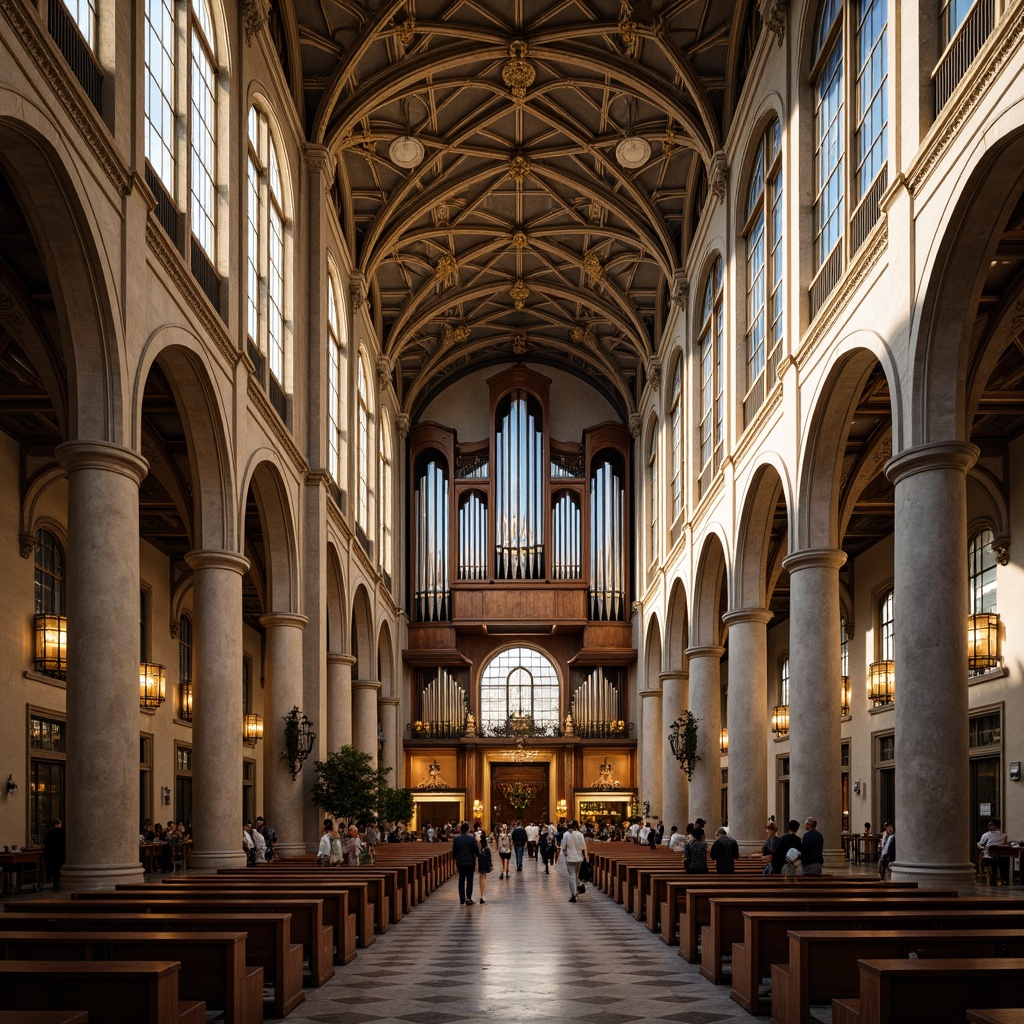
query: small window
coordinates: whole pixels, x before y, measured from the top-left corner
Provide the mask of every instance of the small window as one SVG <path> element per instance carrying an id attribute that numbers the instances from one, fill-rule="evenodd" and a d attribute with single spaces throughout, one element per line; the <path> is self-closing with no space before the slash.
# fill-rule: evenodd
<path id="1" fill-rule="evenodd" d="M 63 548 L 54 534 L 47 530 L 41 528 L 36 534 L 34 575 L 35 587 L 35 613 L 65 615 L 65 573 Z"/>
<path id="2" fill-rule="evenodd" d="M 788 706 L 790 702 L 789 695 L 790 673 L 790 664 L 788 655 L 780 662 L 779 693 L 780 699 L 779 701 L 780 705 Z"/>
<path id="3" fill-rule="evenodd" d="M 997 581 L 997 566 L 995 553 L 992 548 L 993 536 L 991 531 L 986 529 L 974 535 L 968 544 L 970 614 L 996 613 Z"/>
<path id="4" fill-rule="evenodd" d="M 895 661 L 894 638 L 894 591 L 890 588 L 882 598 L 879 607 L 879 658 L 883 661 Z"/>
<path id="5" fill-rule="evenodd" d="M 179 717 L 185 721 L 192 721 L 193 679 L 193 640 L 192 621 L 189 615 L 183 613 L 179 618 Z"/>

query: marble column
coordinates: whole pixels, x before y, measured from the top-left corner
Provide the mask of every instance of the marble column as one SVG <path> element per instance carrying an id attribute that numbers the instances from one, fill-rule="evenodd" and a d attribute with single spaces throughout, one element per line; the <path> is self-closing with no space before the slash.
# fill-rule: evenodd
<path id="1" fill-rule="evenodd" d="M 303 808 L 309 796 L 305 793 L 301 775 L 293 780 L 290 767 L 282 754 L 286 751 L 285 718 L 295 706 L 302 712 L 303 690 L 302 667 L 302 631 L 307 623 L 306 616 L 290 613 L 269 613 L 259 619 L 266 631 L 264 670 L 266 682 L 264 746 L 264 817 L 277 833 L 278 841 L 274 851 L 282 857 L 299 856 L 305 852 L 305 838 L 303 834 Z"/>
<path id="2" fill-rule="evenodd" d="M 376 768 L 378 764 L 378 729 L 377 696 L 381 688 L 380 682 L 375 680 L 358 680 L 352 680 L 353 702 L 352 718 L 353 722 L 353 745 L 358 749 L 370 755 L 372 767 Z"/>
<path id="3" fill-rule="evenodd" d="M 388 785 L 392 788 L 399 788 L 401 769 L 399 753 L 400 745 L 398 740 L 399 732 L 399 711 L 400 699 L 396 697 L 380 697 L 377 702 L 379 720 L 383 737 L 383 747 L 381 751 L 381 766 L 392 769 L 388 776 Z"/>
<path id="4" fill-rule="evenodd" d="M 841 791 L 841 671 L 839 570 L 846 560 L 844 551 L 831 549 L 807 549 L 788 556 L 783 563 L 790 575 L 790 676 L 789 693 L 790 727 L 790 814 L 803 825 L 806 817 L 814 817 L 824 838 L 825 869 L 846 864 L 841 842 L 842 822 Z M 785 823 L 780 822 L 780 834 L 784 833 Z"/>
<path id="5" fill-rule="evenodd" d="M 213 871 L 221 867 L 245 867 L 245 855 L 237 843 L 242 814 L 242 728 L 243 706 L 241 680 L 242 656 L 242 578 L 249 568 L 249 560 L 233 552 L 221 550 L 196 550 L 186 555 L 186 561 L 193 570 L 194 674 L 193 717 L 193 819 L 194 843 L 189 865 L 200 871 Z"/>
<path id="6" fill-rule="evenodd" d="M 721 823 L 721 751 L 720 747 L 721 709 L 720 664 L 725 649 L 720 646 L 699 646 L 686 649 L 689 663 L 689 709 L 697 720 L 697 750 L 698 760 L 689 784 L 689 812 L 692 821 L 699 817 L 706 819 L 708 839 L 713 839 L 715 830 Z"/>
<path id="7" fill-rule="evenodd" d="M 662 673 L 660 677 L 662 686 L 662 696 L 661 733 L 663 737 L 663 753 L 661 759 L 662 781 L 661 815 L 666 825 L 666 835 L 674 823 L 682 833 L 687 822 L 687 781 L 678 761 L 672 754 L 667 742 L 667 733 L 671 724 L 686 706 L 688 673 L 684 671 Z"/>
<path id="8" fill-rule="evenodd" d="M 895 486 L 894 618 L 896 671 L 895 714 L 897 859 L 892 868 L 893 879 L 929 886 L 969 885 L 975 873 L 966 856 L 962 824 L 970 819 L 967 636 L 968 603 L 966 474 L 977 458 L 978 448 L 962 441 L 921 445 L 893 457 L 885 471 Z"/>
<path id="9" fill-rule="evenodd" d="M 728 776 L 728 807 L 730 835 L 738 841 L 742 855 L 759 853 L 763 842 L 767 811 L 767 757 L 765 751 L 765 738 L 767 730 L 767 624 L 774 615 L 769 609 L 748 608 L 729 612 L 722 619 L 728 625 L 729 677 L 728 704 L 729 752 L 730 764 L 736 767 Z"/>
<path id="10" fill-rule="evenodd" d="M 344 745 L 351 745 L 353 741 L 352 704 L 352 668 L 356 660 L 354 656 L 340 653 L 327 653 L 327 742 L 326 753 L 335 752 Z"/>
<path id="11" fill-rule="evenodd" d="M 642 806 L 645 801 L 650 804 L 651 817 L 659 817 L 661 812 L 661 768 L 662 736 L 661 689 L 648 689 L 640 692 L 641 705 L 640 764 L 639 793 L 642 814 Z"/>
<path id="12" fill-rule="evenodd" d="M 67 861 L 62 873 L 63 884 L 70 889 L 93 889 L 143 881 L 138 846 L 140 822 L 138 796 L 139 706 L 139 484 L 149 471 L 146 461 L 125 447 L 101 441 L 74 441 L 57 446 L 56 455 L 68 478 L 68 555 L 66 576 L 68 628 L 66 811 Z"/>

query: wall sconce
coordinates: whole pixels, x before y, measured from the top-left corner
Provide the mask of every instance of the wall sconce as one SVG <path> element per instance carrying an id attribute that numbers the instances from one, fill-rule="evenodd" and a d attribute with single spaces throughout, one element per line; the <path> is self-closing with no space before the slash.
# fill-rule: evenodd
<path id="1" fill-rule="evenodd" d="M 264 728 L 263 719 L 261 715 L 253 713 L 243 715 L 243 742 L 245 746 L 254 749 L 259 741 L 263 738 Z"/>
<path id="2" fill-rule="evenodd" d="M 858 779 L 854 781 L 853 786 L 853 790 L 854 794 L 858 796 L 862 794 L 863 786 L 862 781 Z"/>
<path id="3" fill-rule="evenodd" d="M 140 662 L 140 705 L 142 709 L 153 710 L 159 707 L 165 700 L 165 666 L 153 663 Z"/>
<path id="4" fill-rule="evenodd" d="M 869 667 L 869 697 L 875 707 L 894 704 L 895 678 L 895 663 L 891 660 L 885 660 L 871 663 Z"/>
<path id="5" fill-rule="evenodd" d="M 566 799 L 562 798 L 556 801 L 556 815 L 561 818 L 567 817 L 567 803 Z"/>
<path id="6" fill-rule="evenodd" d="M 170 805 L 171 791 L 169 786 L 165 785 L 161 787 L 161 798 L 163 805 Z"/>
<path id="7" fill-rule="evenodd" d="M 287 762 L 293 780 L 297 777 L 305 760 L 311 751 L 316 735 L 312 730 L 310 720 L 303 714 L 296 705 L 287 716 L 282 716 L 285 723 L 285 750 L 281 755 Z"/>
<path id="8" fill-rule="evenodd" d="M 13 778 L 13 774 L 9 774 L 8 778 L 6 782 L 5 791 L 8 796 L 14 793 L 19 788 Z"/>
<path id="9" fill-rule="evenodd" d="M 720 748 L 722 753 L 727 755 L 728 751 L 729 741 L 728 730 L 726 727 L 721 730 L 720 741 Z"/>
<path id="10" fill-rule="evenodd" d="M 968 617 L 968 668 L 973 673 L 983 672 L 998 667 L 1000 660 L 999 615 L 994 613 L 977 613 Z"/>
<path id="11" fill-rule="evenodd" d="M 180 698 L 179 715 L 182 720 L 191 722 L 193 719 L 193 683 L 189 680 L 180 682 Z"/>
<path id="12" fill-rule="evenodd" d="M 788 734 L 790 725 L 789 705 L 780 705 L 773 707 L 771 718 L 771 729 L 772 733 L 778 736 Z"/>
<path id="13" fill-rule="evenodd" d="M 53 614 L 40 614 L 35 616 L 35 668 L 37 672 L 60 679 L 66 679 L 66 668 L 67 620 L 66 616 Z"/>
<path id="14" fill-rule="evenodd" d="M 841 716 L 849 716 L 851 713 L 851 698 L 852 690 L 849 676 L 841 676 Z"/>
<path id="15" fill-rule="evenodd" d="M 473 812 L 474 818 L 480 818 L 483 813 L 483 807 L 482 802 L 478 799 L 473 800 Z"/>

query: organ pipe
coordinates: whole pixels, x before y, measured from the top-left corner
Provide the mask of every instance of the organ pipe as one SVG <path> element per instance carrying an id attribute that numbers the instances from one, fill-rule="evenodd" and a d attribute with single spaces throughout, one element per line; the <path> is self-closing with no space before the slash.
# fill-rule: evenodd
<path id="1" fill-rule="evenodd" d="M 432 678 L 422 686 L 420 694 L 420 725 L 424 733 L 433 737 L 444 738 L 457 738 L 463 735 L 468 707 L 465 689 L 453 674 L 441 667 Z"/>
<path id="2" fill-rule="evenodd" d="M 561 495 L 555 504 L 553 512 L 552 543 L 552 579 L 579 579 L 581 574 L 580 556 L 581 532 L 581 513 L 578 503 L 572 495 L 566 492 Z"/>
<path id="3" fill-rule="evenodd" d="M 590 480 L 590 591 L 592 620 L 617 620 L 623 618 L 625 605 L 623 557 L 625 549 L 624 524 L 624 488 L 621 475 L 613 464 L 605 460 L 597 463 Z"/>
<path id="4" fill-rule="evenodd" d="M 517 391 L 512 394 L 508 410 L 500 420 L 495 440 L 496 468 L 496 576 L 508 579 L 534 579 L 543 577 L 543 530 L 545 502 L 545 466 L 543 458 L 543 435 L 539 420 L 530 409 L 525 392 Z"/>
<path id="5" fill-rule="evenodd" d="M 445 621 L 450 616 L 449 555 L 450 522 L 448 496 L 448 480 L 444 467 L 432 459 L 426 462 L 417 482 L 415 494 L 416 550 L 414 604 L 418 621 Z"/>
<path id="6" fill-rule="evenodd" d="M 619 688 L 608 676 L 603 668 L 595 668 L 576 688 L 572 702 L 572 715 L 576 734 L 584 738 L 599 738 L 618 734 L 615 723 L 620 720 Z"/>
<path id="7" fill-rule="evenodd" d="M 487 505 L 475 491 L 465 497 L 460 505 L 458 516 L 459 540 L 459 579 L 482 580 L 487 578 Z"/>

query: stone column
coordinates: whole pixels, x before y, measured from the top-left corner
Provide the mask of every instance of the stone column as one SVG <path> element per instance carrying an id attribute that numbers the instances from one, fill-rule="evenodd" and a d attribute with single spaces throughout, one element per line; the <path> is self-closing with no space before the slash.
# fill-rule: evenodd
<path id="1" fill-rule="evenodd" d="M 353 744 L 356 748 L 369 754 L 374 768 L 378 766 L 378 733 L 377 696 L 381 688 L 380 682 L 375 680 L 352 680 L 353 700 Z"/>
<path id="2" fill-rule="evenodd" d="M 892 869 L 893 879 L 934 886 L 965 885 L 974 881 L 974 867 L 967 861 L 962 824 L 970 819 L 967 648 L 966 472 L 977 459 L 978 449 L 965 441 L 926 444 L 898 454 L 887 465 L 886 474 L 895 485 L 895 540 L 894 605 L 896 676 L 895 712 L 897 860 Z"/>
<path id="3" fill-rule="evenodd" d="M 303 808 L 308 798 L 301 777 L 292 779 L 290 766 L 282 755 L 286 751 L 285 730 L 285 717 L 297 706 L 302 713 L 303 686 L 302 673 L 302 631 L 307 623 L 306 616 L 290 613 L 268 613 L 259 620 L 266 630 L 264 674 L 266 679 L 264 750 L 264 817 L 276 832 L 279 840 L 274 850 L 282 857 L 297 856 L 305 852 L 305 838 L 303 834 Z"/>
<path id="4" fill-rule="evenodd" d="M 641 766 L 639 785 L 639 794 L 642 808 L 642 801 L 650 802 L 651 817 L 661 817 L 662 789 L 662 692 L 659 688 L 640 691 L 641 705 Z"/>
<path id="5" fill-rule="evenodd" d="M 736 839 L 743 855 L 760 852 L 767 818 L 767 762 L 765 750 L 765 738 L 767 727 L 767 624 L 774 615 L 769 609 L 749 608 L 729 612 L 722 619 L 728 626 L 729 673 L 728 716 L 730 764 L 737 768 L 728 775 L 729 834 Z"/>
<path id="6" fill-rule="evenodd" d="M 692 818 L 703 817 L 707 823 L 708 838 L 712 839 L 721 819 L 721 751 L 720 747 L 721 713 L 720 663 L 725 649 L 720 646 L 699 646 L 686 649 L 689 662 L 689 709 L 697 720 L 697 753 L 699 758 L 689 784 L 689 813 Z"/>
<path id="7" fill-rule="evenodd" d="M 239 848 L 238 834 L 242 819 L 242 726 L 243 706 L 241 681 L 242 655 L 242 578 L 249 568 L 249 560 L 233 552 L 220 550 L 196 550 L 185 556 L 193 571 L 194 653 L 193 740 L 193 818 L 194 844 L 190 859 L 191 866 L 201 871 L 245 865 L 245 853 Z"/>
<path id="8" fill-rule="evenodd" d="M 674 823 L 682 833 L 687 822 L 687 781 L 678 761 L 672 754 L 667 741 L 667 733 L 671 724 L 679 715 L 681 710 L 686 707 L 688 674 L 684 671 L 662 673 L 660 677 L 662 686 L 661 734 L 664 738 L 661 761 L 662 775 L 662 797 L 661 802 L 662 818 L 666 825 L 666 836 Z"/>
<path id="9" fill-rule="evenodd" d="M 334 752 L 344 745 L 351 745 L 353 741 L 352 702 L 352 668 L 356 660 L 354 656 L 340 653 L 327 653 L 327 753 Z"/>
<path id="10" fill-rule="evenodd" d="M 125 447 L 102 441 L 71 441 L 58 446 L 56 455 L 68 478 L 68 532 L 67 591 L 68 635 L 66 810 L 67 862 L 62 873 L 66 888 L 89 889 L 139 882 L 144 878 L 139 856 L 138 752 L 139 748 L 139 485 L 149 469 L 146 461 Z"/>
<path id="11" fill-rule="evenodd" d="M 378 715 L 383 735 L 383 748 L 381 752 L 381 766 L 393 769 L 388 776 L 388 785 L 393 788 L 398 788 L 401 769 L 399 752 L 401 748 L 399 740 L 399 713 L 400 699 L 396 697 L 380 697 L 377 702 Z"/>
<path id="12" fill-rule="evenodd" d="M 809 549 L 789 555 L 782 563 L 790 575 L 790 677 L 789 692 L 790 730 L 790 814 L 802 824 L 808 816 L 815 817 L 824 839 L 825 869 L 846 864 L 841 842 L 842 820 L 841 795 L 841 676 L 839 569 L 847 561 L 844 551 L 829 549 Z M 780 822 L 780 834 L 784 833 L 786 823 Z"/>

